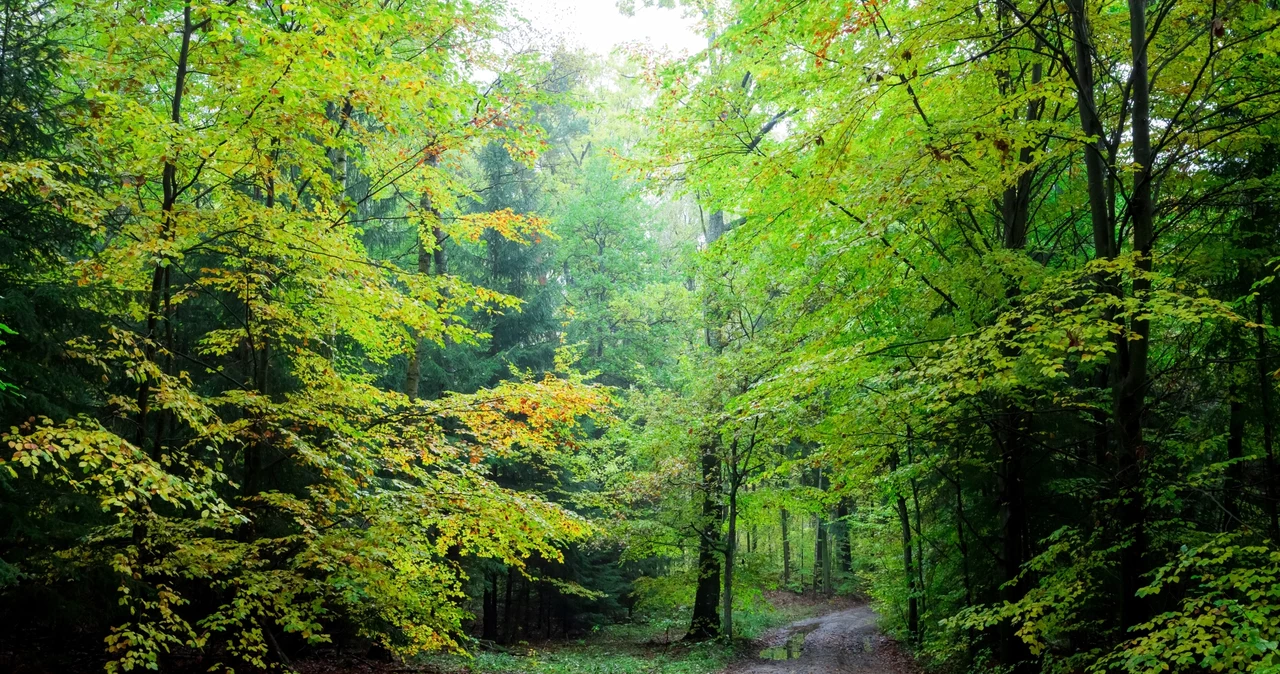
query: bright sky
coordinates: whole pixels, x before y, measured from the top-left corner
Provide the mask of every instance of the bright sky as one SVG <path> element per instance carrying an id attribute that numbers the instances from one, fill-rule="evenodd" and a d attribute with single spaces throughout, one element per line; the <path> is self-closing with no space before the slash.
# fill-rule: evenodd
<path id="1" fill-rule="evenodd" d="M 694 19 L 684 17 L 683 10 L 637 7 L 633 16 L 625 16 L 616 9 L 616 0 L 512 0 L 511 6 L 530 21 L 535 29 L 556 36 L 561 36 L 569 46 L 581 46 L 600 55 L 608 55 L 615 47 L 638 42 L 653 48 L 670 50 L 674 54 L 700 51 L 706 44 L 706 40 L 697 33 Z"/>

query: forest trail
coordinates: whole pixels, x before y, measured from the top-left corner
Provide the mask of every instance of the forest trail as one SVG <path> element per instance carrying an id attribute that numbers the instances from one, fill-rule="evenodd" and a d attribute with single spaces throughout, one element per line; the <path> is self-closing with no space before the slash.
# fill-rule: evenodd
<path id="1" fill-rule="evenodd" d="M 877 616 L 868 604 L 857 606 L 798 621 L 772 631 L 761 640 L 762 651 L 750 660 L 738 664 L 727 670 L 728 674 L 829 674 L 842 673 L 865 674 L 909 674 L 915 671 L 908 658 L 897 649 L 895 642 L 880 632 L 876 625 Z"/>

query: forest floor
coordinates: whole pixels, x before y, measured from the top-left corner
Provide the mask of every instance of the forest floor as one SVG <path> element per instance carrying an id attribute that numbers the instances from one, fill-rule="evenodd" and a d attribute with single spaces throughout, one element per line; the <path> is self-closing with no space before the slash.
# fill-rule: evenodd
<path id="1" fill-rule="evenodd" d="M 316 653 L 291 664 L 302 674 L 816 674 L 917 674 L 919 670 L 876 625 L 877 616 L 865 602 L 848 598 L 829 598 L 783 592 L 766 592 L 760 611 L 744 611 L 738 618 L 738 629 L 756 639 L 739 639 L 732 647 L 719 642 L 690 643 L 682 640 L 686 621 L 606 626 L 580 639 L 564 639 L 476 652 L 473 657 L 433 656 L 410 662 L 385 662 L 351 652 Z M 0 641 L 0 670 L 9 671 L 17 661 L 16 671 L 31 674 L 102 671 L 97 651 L 66 659 L 58 666 L 40 661 L 14 660 Z M 201 671 L 204 667 L 165 667 L 165 671 Z"/>
<path id="2" fill-rule="evenodd" d="M 736 663 L 725 674 L 913 674 L 919 671 L 910 658 L 898 648 L 896 643 L 877 629 L 877 617 L 868 604 L 863 603 L 794 622 L 766 633 L 759 641 L 760 652 L 756 657 Z"/>
<path id="3" fill-rule="evenodd" d="M 742 615 L 744 631 L 761 635 L 753 640 L 742 640 L 732 647 L 716 642 L 690 644 L 681 640 L 683 624 L 665 629 L 660 625 L 614 625 L 581 639 L 546 642 L 503 651 L 481 651 L 472 659 L 441 657 L 428 658 L 423 667 L 397 670 L 439 674 L 578 674 L 821 674 L 851 672 L 855 674 L 914 674 L 919 671 L 891 640 L 876 628 L 877 616 L 866 603 L 848 598 L 829 598 L 781 592 L 768 592 L 768 612 Z M 350 674 L 359 670 L 342 668 L 343 674 Z"/>

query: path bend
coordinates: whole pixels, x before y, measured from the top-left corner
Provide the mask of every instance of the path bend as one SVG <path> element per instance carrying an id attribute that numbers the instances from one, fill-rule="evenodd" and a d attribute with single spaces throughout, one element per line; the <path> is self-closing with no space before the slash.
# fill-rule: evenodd
<path id="1" fill-rule="evenodd" d="M 739 663 L 729 669 L 726 674 L 914 674 L 918 671 L 898 648 L 894 641 L 881 633 L 876 626 L 877 616 L 868 604 L 857 606 L 798 621 L 767 633 L 761 641 L 761 648 L 785 647 L 789 640 L 795 645 L 804 634 L 801 655 L 797 658 L 786 660 L 770 660 L 757 657 Z"/>

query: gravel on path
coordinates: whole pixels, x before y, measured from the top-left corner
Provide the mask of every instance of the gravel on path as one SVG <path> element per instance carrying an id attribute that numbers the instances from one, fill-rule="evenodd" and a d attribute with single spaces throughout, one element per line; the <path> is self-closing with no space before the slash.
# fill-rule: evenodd
<path id="1" fill-rule="evenodd" d="M 771 660 L 758 657 L 739 663 L 728 670 L 726 674 L 915 674 L 918 670 L 892 639 L 880 633 L 876 626 L 877 615 L 865 604 L 796 622 L 768 633 L 761 641 L 761 649 L 784 646 L 790 641 L 794 646 L 799 643 L 799 635 L 804 634 L 802 649 L 798 658 L 784 660 Z"/>

